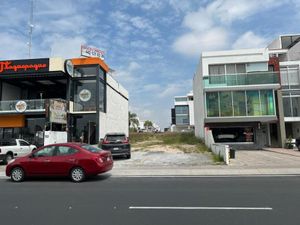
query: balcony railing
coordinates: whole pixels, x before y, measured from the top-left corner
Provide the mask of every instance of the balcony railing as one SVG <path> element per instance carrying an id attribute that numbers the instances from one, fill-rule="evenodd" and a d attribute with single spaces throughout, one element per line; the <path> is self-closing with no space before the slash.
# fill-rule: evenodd
<path id="1" fill-rule="evenodd" d="M 251 85 L 272 84 L 280 84 L 279 72 L 256 72 L 254 73 L 230 74 L 224 75 L 212 75 L 203 77 L 204 83 L 204 87 L 206 88 L 223 87 L 230 86 Z"/>
<path id="2" fill-rule="evenodd" d="M 22 112 L 41 112 L 45 111 L 45 99 L 33 99 L 31 100 L 14 100 L 4 101 L 0 101 L 0 113 Z M 25 105 L 24 103 L 25 101 Z"/>

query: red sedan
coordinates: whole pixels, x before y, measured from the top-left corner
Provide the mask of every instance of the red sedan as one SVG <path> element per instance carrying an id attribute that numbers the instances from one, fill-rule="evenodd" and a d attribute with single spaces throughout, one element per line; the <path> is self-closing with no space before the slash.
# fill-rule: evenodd
<path id="1" fill-rule="evenodd" d="M 6 168 L 6 176 L 10 176 L 13 181 L 18 182 L 23 181 L 25 177 L 36 176 L 69 176 L 73 182 L 80 182 L 84 180 L 86 176 L 93 176 L 111 170 L 113 166 L 113 160 L 110 152 L 98 148 L 87 144 L 75 143 L 66 143 L 62 144 L 55 144 L 44 146 L 26 156 L 10 161 Z"/>

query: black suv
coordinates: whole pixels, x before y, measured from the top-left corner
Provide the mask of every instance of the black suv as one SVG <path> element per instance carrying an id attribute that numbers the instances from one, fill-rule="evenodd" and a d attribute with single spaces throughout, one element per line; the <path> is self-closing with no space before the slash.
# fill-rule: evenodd
<path id="1" fill-rule="evenodd" d="M 126 136 L 124 133 L 108 133 L 102 141 L 101 140 L 100 147 L 104 150 L 106 150 L 110 151 L 113 156 L 124 156 L 128 159 L 132 158 L 131 157 L 131 149 L 128 138 Z"/>

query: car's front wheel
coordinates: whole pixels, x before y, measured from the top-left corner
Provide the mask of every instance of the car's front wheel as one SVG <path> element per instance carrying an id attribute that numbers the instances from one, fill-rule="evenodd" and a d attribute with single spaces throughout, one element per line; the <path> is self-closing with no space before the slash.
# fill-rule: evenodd
<path id="1" fill-rule="evenodd" d="M 19 167 L 16 167 L 12 169 L 11 174 L 11 180 L 15 182 L 20 182 L 24 180 L 25 176 L 24 170 L 23 169 Z"/>
<path id="2" fill-rule="evenodd" d="M 70 173 L 70 177 L 72 181 L 78 183 L 78 182 L 82 182 L 85 178 L 85 174 L 84 170 L 80 167 L 75 167 L 77 168 L 73 168 Z"/>

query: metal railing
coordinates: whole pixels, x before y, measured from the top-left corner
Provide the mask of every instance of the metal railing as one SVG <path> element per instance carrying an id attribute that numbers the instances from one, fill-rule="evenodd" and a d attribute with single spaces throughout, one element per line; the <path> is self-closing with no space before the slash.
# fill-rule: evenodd
<path id="1" fill-rule="evenodd" d="M 215 75 L 204 76 L 203 79 L 205 88 L 223 87 L 230 86 L 251 85 L 272 84 L 280 84 L 279 72 L 269 72 L 265 72 L 245 73 L 237 74 Z"/>

